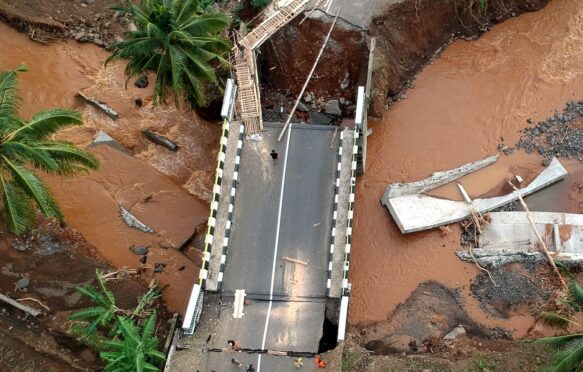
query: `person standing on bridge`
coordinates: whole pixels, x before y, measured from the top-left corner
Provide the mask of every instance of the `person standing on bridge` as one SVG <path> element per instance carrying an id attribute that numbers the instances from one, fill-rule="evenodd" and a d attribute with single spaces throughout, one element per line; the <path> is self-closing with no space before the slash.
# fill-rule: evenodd
<path id="1" fill-rule="evenodd" d="M 272 148 L 270 155 L 274 162 L 275 165 L 277 163 L 278 153 L 273 149 Z"/>
<path id="2" fill-rule="evenodd" d="M 237 367 L 238 368 L 242 368 L 243 366 L 243 364 L 239 361 L 238 360 L 233 358 L 232 360 L 231 358 L 231 363 Z"/>
<path id="3" fill-rule="evenodd" d="M 303 359 L 301 358 L 296 358 L 294 362 L 294 364 L 295 368 L 299 369 L 302 368 L 303 364 Z"/>
<path id="4" fill-rule="evenodd" d="M 227 340 L 228 344 L 231 348 L 231 351 L 238 351 L 240 349 L 239 346 L 238 342 L 235 340 Z"/>

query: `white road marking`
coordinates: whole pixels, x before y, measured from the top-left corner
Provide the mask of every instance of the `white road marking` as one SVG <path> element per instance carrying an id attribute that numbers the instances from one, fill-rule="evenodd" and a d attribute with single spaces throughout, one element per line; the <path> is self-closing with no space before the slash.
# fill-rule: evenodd
<path id="1" fill-rule="evenodd" d="M 293 124 L 290 122 L 286 144 L 283 168 L 283 172 L 279 204 L 276 232 L 276 238 L 274 248 L 274 254 L 269 299 L 269 303 L 263 336 L 261 349 L 264 350 L 265 348 L 267 333 L 272 306 L 275 273 L 276 269 L 279 238 L 281 220 L 281 216 L 284 192 L 289 145 Z M 258 354 L 257 372 L 260 372 L 261 364 L 261 358 L 262 354 Z"/>

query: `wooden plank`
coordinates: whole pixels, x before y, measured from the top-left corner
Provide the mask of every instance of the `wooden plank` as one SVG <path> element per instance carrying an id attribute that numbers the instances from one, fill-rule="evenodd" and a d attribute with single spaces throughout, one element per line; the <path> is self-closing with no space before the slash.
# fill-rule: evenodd
<path id="1" fill-rule="evenodd" d="M 21 310 L 34 317 L 38 316 L 42 312 L 39 310 L 20 303 L 2 294 L 0 294 L 0 301 L 2 301 L 20 310 Z"/>
<path id="2" fill-rule="evenodd" d="M 283 256 L 282 259 L 283 260 L 299 264 L 306 266 L 308 265 L 308 262 L 301 260 L 292 258 L 285 256 Z"/>

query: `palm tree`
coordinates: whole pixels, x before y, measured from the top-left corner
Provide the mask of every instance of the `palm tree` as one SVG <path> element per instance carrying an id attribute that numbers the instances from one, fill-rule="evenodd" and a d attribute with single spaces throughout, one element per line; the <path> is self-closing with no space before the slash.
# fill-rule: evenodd
<path id="1" fill-rule="evenodd" d="M 140 7 L 129 0 L 124 0 L 123 5 L 112 8 L 127 13 L 133 17 L 138 31 L 127 31 L 125 40 L 113 44 L 113 53 L 106 61 L 106 66 L 109 61 L 124 59 L 129 61 L 124 72 L 128 79 L 143 74 L 148 71 L 155 71 L 154 102 L 159 103 L 166 103 L 168 92 L 172 90 L 177 105 L 184 96 L 194 105 L 205 105 L 204 86 L 206 82 L 217 84 L 215 70 L 210 64 L 229 64 L 223 57 L 231 48 L 229 41 L 220 35 L 230 23 L 229 18 L 221 14 L 205 13 L 199 0 L 143 0 Z"/>
<path id="2" fill-rule="evenodd" d="M 70 142 L 52 140 L 49 138 L 60 129 L 69 126 L 82 124 L 81 114 L 77 111 L 61 109 L 51 109 L 36 113 L 30 121 L 18 117 L 21 99 L 18 93 L 18 83 L 17 74 L 26 71 L 25 65 L 20 65 L 16 70 L 0 71 L 0 186 L 3 196 L 4 212 L 7 218 L 9 230 L 18 236 L 34 226 L 34 204 L 45 216 L 63 219 L 63 215 L 45 183 L 28 167 L 32 166 L 51 173 L 66 175 L 77 174 L 98 168 L 98 162 L 94 156 L 77 148 Z"/>
<path id="3" fill-rule="evenodd" d="M 156 314 L 154 313 L 145 321 L 141 329 L 135 324 L 133 320 L 119 316 L 117 318 L 118 327 L 121 332 L 121 338 L 105 342 L 104 347 L 109 350 L 100 353 L 100 357 L 107 362 L 105 371 L 134 371 L 138 372 L 147 371 L 160 371 L 153 363 L 159 363 L 165 361 L 165 355 L 157 350 L 158 341 L 154 333 L 154 329 L 156 321 Z"/>
<path id="4" fill-rule="evenodd" d="M 545 344 L 557 349 L 554 359 L 548 371 L 559 372 L 567 372 L 583 370 L 583 332 L 536 339 L 535 342 Z M 569 282 L 568 291 L 568 295 L 566 303 L 570 310 L 578 312 L 583 310 L 583 289 L 572 277 Z M 566 330 L 571 325 L 580 326 L 575 321 L 564 315 L 551 312 L 543 312 L 540 317 L 543 322 L 548 325 Z"/>

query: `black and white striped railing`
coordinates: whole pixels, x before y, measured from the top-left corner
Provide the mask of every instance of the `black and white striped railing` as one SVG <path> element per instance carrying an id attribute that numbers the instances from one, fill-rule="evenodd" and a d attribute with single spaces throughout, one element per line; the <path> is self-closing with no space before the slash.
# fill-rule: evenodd
<path id="1" fill-rule="evenodd" d="M 217 166 L 215 174 L 215 180 L 212 191 L 212 197 L 210 207 L 210 214 L 207 225 L 207 232 L 205 238 L 205 242 L 202 260 L 202 264 L 199 275 L 199 285 L 204 288 L 207 277 L 208 279 L 211 250 L 212 252 L 219 203 L 223 180 L 223 176 L 226 156 L 227 144 L 229 133 L 229 122 L 225 119 L 222 126 L 222 132 L 220 140 L 219 152 L 217 162 Z"/>
<path id="2" fill-rule="evenodd" d="M 359 130 L 355 127 L 354 134 L 354 139 L 352 153 L 350 187 L 347 217 L 346 240 L 344 250 L 344 256 L 342 282 L 342 296 L 348 296 L 350 292 L 348 278 L 350 257 L 352 241 L 352 236 L 353 218 L 355 197 L 356 179 L 358 149 L 357 141 L 359 137 Z"/>
<path id="3" fill-rule="evenodd" d="M 239 172 L 244 135 L 244 126 L 241 122 L 239 129 L 235 161 L 229 201 L 228 214 L 225 229 L 220 265 L 217 282 L 217 290 L 221 290 L 228 251 L 228 247 L 231 231 L 235 201 L 236 191 L 238 187 Z"/>
<path id="4" fill-rule="evenodd" d="M 337 164 L 335 176 L 334 195 L 333 213 L 328 258 L 327 283 L 326 296 L 329 296 L 332 282 L 333 260 L 335 249 L 336 230 L 337 224 L 338 214 L 339 198 L 340 180 L 342 161 L 344 130 L 340 131 L 340 138 L 337 157 Z"/>

